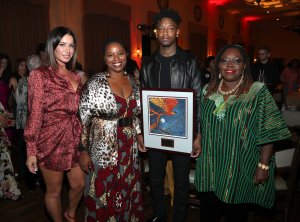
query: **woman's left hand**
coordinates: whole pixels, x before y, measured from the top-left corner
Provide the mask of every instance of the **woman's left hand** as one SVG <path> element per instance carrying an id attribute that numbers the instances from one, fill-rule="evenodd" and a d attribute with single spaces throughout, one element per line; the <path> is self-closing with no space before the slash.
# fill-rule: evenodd
<path id="1" fill-rule="evenodd" d="M 260 185 L 260 184 L 262 185 L 268 180 L 269 176 L 269 171 L 261 168 L 259 167 L 257 167 L 255 173 L 253 180 L 253 181 L 256 185 Z"/>

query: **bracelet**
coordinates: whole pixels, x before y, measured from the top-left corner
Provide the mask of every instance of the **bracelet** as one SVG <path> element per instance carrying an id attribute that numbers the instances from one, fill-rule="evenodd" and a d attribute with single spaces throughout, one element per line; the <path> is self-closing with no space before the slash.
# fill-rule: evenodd
<path id="1" fill-rule="evenodd" d="M 257 166 L 262 169 L 265 170 L 269 170 L 270 167 L 267 165 L 263 164 L 259 162 Z"/>

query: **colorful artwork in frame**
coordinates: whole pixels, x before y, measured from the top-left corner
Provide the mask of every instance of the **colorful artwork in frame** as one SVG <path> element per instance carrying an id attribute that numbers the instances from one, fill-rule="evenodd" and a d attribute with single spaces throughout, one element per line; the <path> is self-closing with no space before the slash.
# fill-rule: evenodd
<path id="1" fill-rule="evenodd" d="M 186 124 L 186 109 L 187 99 L 185 98 L 163 97 L 149 96 L 148 99 L 149 112 L 149 116 L 150 124 L 148 125 L 150 134 L 155 134 L 169 136 L 180 137 L 187 138 L 186 131 L 187 133 Z"/>
<path id="2" fill-rule="evenodd" d="M 164 150 L 178 152 L 190 153 L 192 149 L 193 135 L 193 121 L 194 115 L 193 116 L 194 103 L 194 92 L 191 90 L 180 91 L 174 90 L 170 91 L 166 90 L 154 90 L 142 89 L 143 122 L 144 138 L 145 146 L 149 148 L 163 149 Z"/>

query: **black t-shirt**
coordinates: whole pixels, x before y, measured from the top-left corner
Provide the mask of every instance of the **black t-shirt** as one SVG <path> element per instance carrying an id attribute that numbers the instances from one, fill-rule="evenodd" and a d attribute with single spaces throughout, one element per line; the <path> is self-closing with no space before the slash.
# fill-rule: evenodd
<path id="1" fill-rule="evenodd" d="M 161 64 L 159 84 L 160 88 L 164 88 L 167 89 L 171 88 L 171 75 L 170 70 L 171 66 L 171 62 L 175 56 L 176 54 L 172 56 L 168 57 L 163 56 L 159 54 L 158 59 L 159 60 Z"/>

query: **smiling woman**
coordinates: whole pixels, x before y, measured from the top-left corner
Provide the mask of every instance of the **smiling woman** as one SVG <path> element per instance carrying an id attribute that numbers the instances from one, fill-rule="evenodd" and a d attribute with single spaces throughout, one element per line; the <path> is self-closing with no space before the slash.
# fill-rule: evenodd
<path id="1" fill-rule="evenodd" d="M 61 202 L 60 198 L 61 194 L 64 173 L 66 173 L 70 185 L 69 194 L 69 206 L 64 215 L 66 221 L 74 221 L 77 207 L 82 196 L 84 185 L 84 174 L 79 167 L 79 154 L 78 149 L 81 131 L 81 126 L 77 114 L 81 89 L 80 76 L 74 72 L 76 57 L 76 36 L 69 28 L 63 27 L 57 27 L 52 29 L 48 36 L 46 50 L 46 66 L 32 70 L 28 80 L 28 118 L 26 127 L 24 133 L 24 137 L 27 144 L 27 161 L 26 165 L 31 173 L 35 174 L 40 170 L 46 184 L 45 203 L 51 218 L 55 221 L 62 221 Z"/>
<path id="2" fill-rule="evenodd" d="M 124 71 L 126 64 L 126 52 L 124 47 L 119 41 L 111 40 L 105 43 L 104 52 L 104 60 L 107 67 L 107 71 L 95 75 L 87 82 L 82 94 L 79 109 L 79 113 L 82 121 L 83 129 L 80 148 L 80 166 L 87 174 L 85 193 L 86 205 L 86 221 L 107 221 L 111 220 L 116 221 L 144 221 L 141 191 L 139 164 L 137 140 L 141 139 L 141 134 L 139 115 L 141 111 L 140 102 L 140 94 L 139 85 L 132 75 L 127 75 Z"/>
<path id="3" fill-rule="evenodd" d="M 259 205 L 268 209 L 273 206 L 275 190 L 274 177 L 275 162 L 272 153 L 274 141 L 288 138 L 290 134 L 273 98 L 265 85 L 261 83 L 252 81 L 249 59 L 244 48 L 238 45 L 227 45 L 217 53 L 211 81 L 203 91 L 200 116 L 202 120 L 201 126 L 203 130 L 201 136 L 202 153 L 197 161 L 195 185 L 200 194 L 200 219 L 204 222 L 214 222 L 219 221 L 220 217 L 225 215 L 226 221 L 247 221 L 247 213 L 253 206 L 247 203 Z"/>

